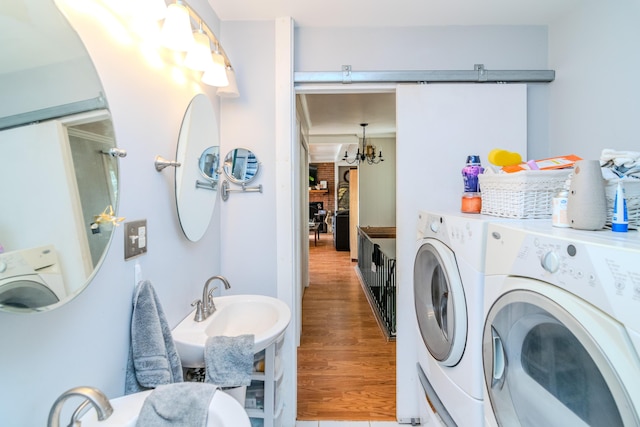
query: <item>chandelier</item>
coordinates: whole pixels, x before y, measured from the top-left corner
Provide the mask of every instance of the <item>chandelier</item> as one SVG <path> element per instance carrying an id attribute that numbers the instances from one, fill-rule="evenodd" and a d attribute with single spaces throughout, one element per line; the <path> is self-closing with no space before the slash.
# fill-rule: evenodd
<path id="1" fill-rule="evenodd" d="M 357 151 L 354 158 L 350 159 L 348 157 L 348 153 L 345 149 L 345 154 L 342 160 L 349 164 L 365 162 L 365 160 L 367 164 L 377 164 L 383 161 L 382 153 L 380 150 L 378 156 L 375 155 L 376 147 L 372 145 L 366 143 L 365 132 L 366 134 L 366 126 L 368 126 L 368 123 L 361 123 L 360 125 L 363 129 L 362 148 L 362 152 L 359 147 Z"/>

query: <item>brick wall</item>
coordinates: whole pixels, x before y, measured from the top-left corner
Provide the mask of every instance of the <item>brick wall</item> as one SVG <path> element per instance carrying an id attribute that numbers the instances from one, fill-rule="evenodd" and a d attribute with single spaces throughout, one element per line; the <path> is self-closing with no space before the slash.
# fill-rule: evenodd
<path id="1" fill-rule="evenodd" d="M 324 209 L 331 212 L 332 215 L 335 211 L 335 163 L 315 163 L 311 165 L 318 167 L 318 181 L 327 181 L 328 193 L 319 194 L 311 193 L 309 195 L 309 202 L 323 202 Z"/>

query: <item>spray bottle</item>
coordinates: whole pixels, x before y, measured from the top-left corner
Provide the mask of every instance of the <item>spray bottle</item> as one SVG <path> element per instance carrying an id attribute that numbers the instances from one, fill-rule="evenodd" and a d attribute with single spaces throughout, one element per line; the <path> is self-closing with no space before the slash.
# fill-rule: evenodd
<path id="1" fill-rule="evenodd" d="M 612 224 L 612 231 L 617 232 L 628 232 L 628 216 L 625 192 L 622 181 L 618 181 L 616 191 L 613 209 Z"/>

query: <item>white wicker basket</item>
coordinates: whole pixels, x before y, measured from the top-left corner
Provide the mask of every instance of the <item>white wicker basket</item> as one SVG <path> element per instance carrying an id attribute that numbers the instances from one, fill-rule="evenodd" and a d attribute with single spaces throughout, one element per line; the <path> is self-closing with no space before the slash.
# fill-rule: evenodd
<path id="1" fill-rule="evenodd" d="M 500 217 L 526 219 L 550 218 L 552 214 L 552 199 L 557 192 L 564 187 L 565 181 L 574 169 L 562 169 L 560 170 L 538 171 L 524 171 L 506 174 L 481 174 L 479 179 L 482 201 L 481 213 Z"/>
<path id="2" fill-rule="evenodd" d="M 622 180 L 624 186 L 626 199 L 629 225 L 632 228 L 640 228 L 640 180 L 630 178 L 626 178 Z M 611 225 L 617 184 L 621 179 L 607 179 L 605 187 L 605 193 L 607 204 L 607 217 L 606 224 Z"/>

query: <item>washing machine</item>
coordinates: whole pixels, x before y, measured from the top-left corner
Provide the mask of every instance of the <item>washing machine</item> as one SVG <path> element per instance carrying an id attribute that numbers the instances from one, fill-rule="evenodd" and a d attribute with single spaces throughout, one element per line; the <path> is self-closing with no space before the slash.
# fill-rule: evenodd
<path id="1" fill-rule="evenodd" d="M 417 330 L 422 342 L 418 343 L 417 367 L 422 418 L 431 418 L 430 423 L 470 427 L 483 426 L 483 382 L 482 355 L 483 298 L 486 232 L 489 222 L 500 218 L 478 215 L 457 213 L 420 212 L 418 220 L 417 250 L 414 265 L 413 287 Z"/>
<path id="2" fill-rule="evenodd" d="M 52 245 L 0 253 L 0 306 L 7 310 L 16 312 L 38 310 L 56 303 L 67 295 L 56 252 Z"/>
<path id="3" fill-rule="evenodd" d="M 486 426 L 640 426 L 640 236 L 638 232 L 614 233 L 608 230 L 592 232 L 554 228 L 547 222 L 489 224 L 487 237 L 485 291 L 485 320 L 482 345 L 483 351 L 485 418 Z"/>

